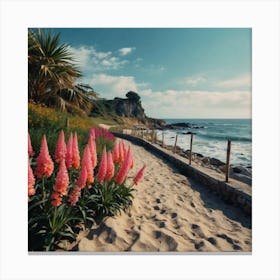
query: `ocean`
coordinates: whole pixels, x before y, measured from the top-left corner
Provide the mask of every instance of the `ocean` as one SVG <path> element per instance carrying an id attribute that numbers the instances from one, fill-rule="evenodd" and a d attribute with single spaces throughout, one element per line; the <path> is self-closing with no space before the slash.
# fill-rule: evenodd
<path id="1" fill-rule="evenodd" d="M 174 145 L 175 137 L 177 133 L 178 135 L 177 145 L 186 150 L 190 148 L 190 135 L 186 135 L 185 133 L 190 132 L 196 133 L 193 138 L 193 151 L 201 154 L 205 156 L 213 157 L 225 162 L 226 158 L 227 140 L 231 140 L 231 152 L 230 163 L 236 165 L 242 165 L 246 167 L 251 166 L 252 158 L 252 123 L 251 119 L 164 119 L 168 124 L 179 123 L 189 123 L 193 125 L 193 128 L 186 128 L 178 130 L 165 130 L 164 133 L 165 144 Z M 162 131 L 158 131 L 158 139 L 161 139 Z"/>

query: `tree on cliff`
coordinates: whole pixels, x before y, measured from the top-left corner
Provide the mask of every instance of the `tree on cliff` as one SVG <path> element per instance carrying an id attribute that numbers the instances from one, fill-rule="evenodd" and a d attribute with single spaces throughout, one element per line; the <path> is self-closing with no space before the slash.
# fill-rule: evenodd
<path id="1" fill-rule="evenodd" d="M 140 97 L 136 92 L 130 91 L 126 94 L 126 96 L 129 100 L 134 101 L 137 103 L 140 101 Z"/>

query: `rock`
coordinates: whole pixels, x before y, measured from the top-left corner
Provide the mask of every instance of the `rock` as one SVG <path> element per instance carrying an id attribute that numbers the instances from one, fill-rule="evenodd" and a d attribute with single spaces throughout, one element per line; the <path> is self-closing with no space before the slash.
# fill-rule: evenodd
<path id="1" fill-rule="evenodd" d="M 245 175 L 250 177 L 252 175 L 250 171 L 246 168 L 242 166 L 234 166 L 232 169 L 234 173 L 237 173 Z"/>
<path id="2" fill-rule="evenodd" d="M 218 167 L 222 165 L 224 165 L 226 164 L 218 159 L 214 158 L 210 158 L 210 161 L 209 162 L 211 165 L 218 166 Z"/>
<path id="3" fill-rule="evenodd" d="M 202 157 L 202 162 L 205 164 L 209 164 L 210 162 L 210 158 L 208 157 L 204 157 L 203 159 Z"/>
<path id="4" fill-rule="evenodd" d="M 234 173 L 230 175 L 230 177 L 237 180 L 249 185 L 252 185 L 252 178 L 248 176 L 244 175 L 240 173 Z"/>

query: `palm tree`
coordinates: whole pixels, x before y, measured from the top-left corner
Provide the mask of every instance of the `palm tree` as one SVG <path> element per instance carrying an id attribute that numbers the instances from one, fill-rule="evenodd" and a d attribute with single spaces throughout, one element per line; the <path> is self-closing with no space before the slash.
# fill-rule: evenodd
<path id="1" fill-rule="evenodd" d="M 30 29 L 28 33 L 28 97 L 34 101 L 43 103 L 49 106 L 59 107 L 63 111 L 67 110 L 67 106 L 77 106 L 78 108 L 85 109 L 89 107 L 90 101 L 89 96 L 91 95 L 97 97 L 93 90 L 88 92 L 78 85 L 75 85 L 76 78 L 80 77 L 81 73 L 74 64 L 74 59 L 69 51 L 68 45 L 60 43 L 60 34 L 55 35 L 49 32 L 43 32 L 40 28 L 36 32 Z"/>

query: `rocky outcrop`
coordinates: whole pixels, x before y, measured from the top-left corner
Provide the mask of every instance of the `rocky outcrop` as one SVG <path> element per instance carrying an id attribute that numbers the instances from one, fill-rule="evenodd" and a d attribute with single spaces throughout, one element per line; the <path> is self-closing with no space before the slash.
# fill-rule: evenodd
<path id="1" fill-rule="evenodd" d="M 101 116 L 104 117 L 117 117 L 134 118 L 138 121 L 150 127 L 157 128 L 161 128 L 167 124 L 162 120 L 147 117 L 144 109 L 142 106 L 140 98 L 138 94 L 131 91 L 126 94 L 127 98 L 121 98 L 117 97 L 112 100 L 100 99 L 94 102 L 94 106 L 90 115 L 93 117 Z"/>

